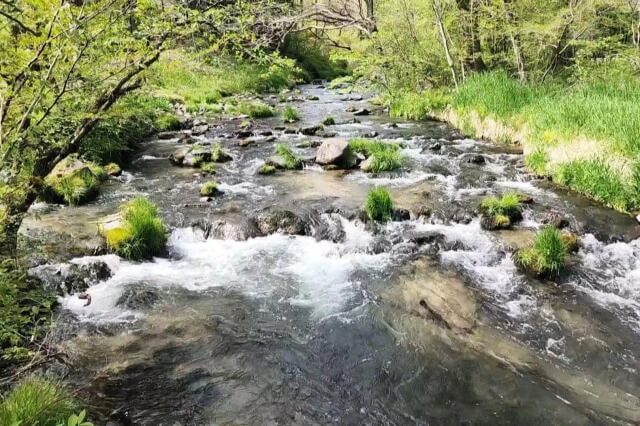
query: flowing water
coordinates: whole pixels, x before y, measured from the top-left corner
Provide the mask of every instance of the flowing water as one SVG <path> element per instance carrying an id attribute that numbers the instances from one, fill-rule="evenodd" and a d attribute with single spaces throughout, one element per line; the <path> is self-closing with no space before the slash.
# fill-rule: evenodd
<path id="1" fill-rule="evenodd" d="M 437 122 L 392 122 L 382 112 L 354 119 L 347 106 L 368 107 L 368 100 L 304 85 L 300 97 L 315 96 L 320 99 L 296 103 L 306 125 L 316 124 L 331 113 L 340 124 L 327 128 L 346 138 L 377 132 L 379 139 L 401 142 L 407 161 L 404 171 L 373 176 L 357 171 L 325 171 L 317 167 L 270 176 L 256 176 L 256 170 L 273 151 L 273 142 L 262 140 L 242 149 L 232 135 L 240 120 L 219 121 L 201 140 L 219 140 L 235 159 L 218 167 L 216 178 L 225 194 L 210 201 L 201 200 L 197 192 L 204 179 L 192 169 L 173 167 L 167 158 L 180 144 L 176 139 L 148 141 L 122 177 L 107 184 L 97 202 L 76 209 L 38 205 L 22 230 L 26 236 L 52 241 L 62 233 L 84 251 L 94 243 L 98 218 L 116 211 L 120 202 L 144 194 L 159 205 L 171 229 L 168 257 L 142 263 L 129 262 L 112 255 L 76 257 L 75 264 L 104 260 L 112 270 L 112 277 L 89 288 L 93 302 L 88 306 L 75 295 L 62 296 L 56 339 L 69 358 L 65 379 L 84 396 L 98 424 L 124 425 L 429 424 L 639 424 L 640 418 L 640 248 L 635 221 L 526 175 L 519 151 L 466 138 Z M 559 213 L 581 237 L 581 247 L 558 284 L 528 278 L 517 271 L 509 253 L 528 242 L 551 212 Z M 514 189 L 533 198 L 522 223 L 510 231 L 491 232 L 481 229 L 476 210 L 481 197 Z M 267 208 L 286 209 L 312 219 L 306 236 L 274 235 L 240 239 L 237 231 L 246 217 Z M 365 225 L 355 217 L 369 187 L 387 185 L 397 205 L 415 212 L 429 210 L 432 214 L 375 227 Z M 301 141 L 320 139 L 275 131 L 278 141 L 290 144 L 304 158 L 314 156 L 315 148 L 296 148 Z M 47 248 L 50 258 L 70 257 L 75 251 L 52 243 Z M 146 294 L 147 304 L 122 304 L 122 296 Z M 282 124 L 275 118 L 255 121 L 256 128 L 270 129 Z M 221 233 L 204 232 L 202 224 L 224 221 Z M 479 165 L 467 162 L 468 154 L 481 154 L 487 162 Z"/>

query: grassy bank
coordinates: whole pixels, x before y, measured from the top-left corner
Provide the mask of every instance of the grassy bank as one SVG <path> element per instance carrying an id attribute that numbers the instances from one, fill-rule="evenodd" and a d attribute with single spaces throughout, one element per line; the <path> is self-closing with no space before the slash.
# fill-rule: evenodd
<path id="1" fill-rule="evenodd" d="M 553 82 L 538 85 L 524 84 L 510 78 L 506 74 L 500 72 L 477 75 L 470 78 L 457 90 L 449 92 L 438 91 L 400 94 L 388 99 L 392 116 L 419 119 L 433 116 L 445 119 L 469 134 L 502 142 L 521 142 L 524 148 L 527 166 L 536 174 L 552 176 L 557 182 L 620 211 L 633 212 L 640 208 L 640 81 L 632 78 L 620 78 L 578 83 L 570 85 Z"/>

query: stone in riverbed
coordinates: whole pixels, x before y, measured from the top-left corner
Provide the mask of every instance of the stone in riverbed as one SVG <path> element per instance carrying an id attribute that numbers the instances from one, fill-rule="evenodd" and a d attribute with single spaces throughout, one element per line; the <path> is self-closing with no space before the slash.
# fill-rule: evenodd
<path id="1" fill-rule="evenodd" d="M 312 136 L 319 132 L 319 131 L 323 130 L 323 126 L 321 125 L 314 125 L 316 126 L 311 126 L 302 128 L 299 130 L 299 134 L 300 133 L 307 136 Z"/>
<path id="2" fill-rule="evenodd" d="M 183 166 L 192 167 L 199 167 L 203 162 L 207 162 L 211 161 L 211 150 L 201 147 L 195 147 L 188 152 L 184 157 L 182 164 Z"/>
<path id="3" fill-rule="evenodd" d="M 367 109 L 366 108 L 362 108 L 355 111 L 353 113 L 354 116 L 366 116 L 370 115 L 371 112 Z"/>
<path id="4" fill-rule="evenodd" d="M 463 154 L 460 159 L 462 163 L 463 162 L 469 164 L 482 165 L 486 163 L 485 157 L 480 154 L 468 153 L 467 154 Z"/>
<path id="5" fill-rule="evenodd" d="M 305 223 L 301 217 L 288 210 L 283 210 L 277 209 L 275 210 L 265 211 L 257 215 L 255 219 L 258 228 L 263 235 L 268 235 L 279 232 L 289 235 L 306 235 L 307 232 Z"/>
<path id="6" fill-rule="evenodd" d="M 182 133 L 178 131 L 162 131 L 164 132 L 160 132 L 157 134 L 157 138 L 161 140 L 165 140 L 169 139 L 178 138 Z"/>
<path id="7" fill-rule="evenodd" d="M 369 157 L 360 163 L 360 169 L 366 172 L 370 172 L 372 169 L 373 160 L 373 156 L 371 156 Z"/>
<path id="8" fill-rule="evenodd" d="M 207 124 L 201 124 L 203 125 L 194 126 L 192 129 L 191 134 L 194 136 L 200 136 L 205 134 L 209 129 L 209 125 Z"/>
<path id="9" fill-rule="evenodd" d="M 344 168 L 353 168 L 356 164 L 356 158 L 351 149 L 348 142 L 343 139 L 334 138 L 332 139 L 325 140 L 319 148 L 316 155 L 315 162 L 321 165 L 327 165 L 332 164 Z"/>
<path id="10" fill-rule="evenodd" d="M 182 165 L 183 161 L 185 157 L 189 152 L 191 148 L 189 147 L 180 147 L 175 152 L 171 154 L 169 158 L 172 163 L 178 165 Z"/>
<path id="11" fill-rule="evenodd" d="M 79 264 L 71 263 L 49 264 L 32 268 L 28 270 L 29 277 L 37 279 L 45 289 L 52 291 L 59 295 L 71 294 L 86 291 L 90 286 L 107 279 L 111 277 L 111 270 L 105 262 L 101 261 L 94 261 L 87 263 Z"/>
<path id="12" fill-rule="evenodd" d="M 152 308 L 160 299 L 160 297 L 156 289 L 143 283 L 139 283 L 127 287 L 117 301 L 116 306 L 126 309 L 135 310 L 143 310 Z"/>

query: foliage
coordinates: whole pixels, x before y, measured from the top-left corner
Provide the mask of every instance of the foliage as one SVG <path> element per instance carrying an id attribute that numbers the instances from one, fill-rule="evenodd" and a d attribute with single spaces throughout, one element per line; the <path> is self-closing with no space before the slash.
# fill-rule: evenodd
<path id="1" fill-rule="evenodd" d="M 4 260 L 0 265 L 0 348 L 2 352 L 2 357 L 0 361 L 0 366 L 10 361 L 23 361 L 32 356 L 30 349 L 31 345 L 43 338 L 47 330 L 56 303 L 56 299 L 43 290 L 41 286 L 27 281 L 25 272 L 17 268 L 14 260 Z"/>
<path id="2" fill-rule="evenodd" d="M 215 195 L 219 192 L 217 183 L 214 181 L 207 181 L 201 186 L 200 191 L 200 195 L 203 196 L 211 196 Z"/>
<path id="3" fill-rule="evenodd" d="M 533 152 L 525 156 L 525 165 L 532 171 L 537 175 L 541 176 L 545 174 L 547 166 L 548 159 L 547 155 L 543 149 L 538 148 Z"/>
<path id="4" fill-rule="evenodd" d="M 393 151 L 400 151 L 400 145 L 392 142 L 390 143 L 370 139 L 358 138 L 349 141 L 349 145 L 353 152 L 359 153 L 367 157 L 372 155 L 378 152 Z"/>
<path id="5" fill-rule="evenodd" d="M 121 227 L 103 231 L 108 245 L 116 254 L 127 259 L 136 260 L 149 259 L 164 253 L 166 241 L 165 226 L 156 206 L 145 198 L 140 197 L 132 200 L 122 206 L 120 210 L 122 221 Z"/>
<path id="6" fill-rule="evenodd" d="M 303 33 L 289 34 L 282 49 L 283 54 L 291 58 L 295 59 L 297 63 L 305 72 L 307 81 L 314 79 L 319 79 L 330 80 L 349 74 L 346 61 L 340 60 L 332 59 L 330 50 L 319 41 L 311 36 Z"/>
<path id="7" fill-rule="evenodd" d="M 276 168 L 273 166 L 268 164 L 264 164 L 258 169 L 257 173 L 261 175 L 271 175 L 276 173 Z"/>
<path id="8" fill-rule="evenodd" d="M 303 164 L 301 159 L 297 155 L 293 153 L 292 148 L 285 144 L 277 144 L 275 148 L 275 153 L 283 159 L 284 163 L 286 169 L 291 170 L 301 169 Z"/>
<path id="9" fill-rule="evenodd" d="M 618 173 L 604 161 L 599 159 L 584 161 L 572 161 L 558 167 L 554 175 L 555 180 L 561 184 L 590 197 L 620 211 L 631 211 L 639 206 L 638 200 L 633 191 L 632 183 L 627 183 L 623 181 Z"/>
<path id="10" fill-rule="evenodd" d="M 214 162 L 223 162 L 227 161 L 231 158 L 229 154 L 223 150 L 223 149 L 220 143 L 216 143 L 212 146 L 211 151 L 211 161 Z"/>
<path id="11" fill-rule="evenodd" d="M 393 203 L 390 195 L 387 189 L 382 187 L 372 188 L 367 194 L 367 197 L 364 208 L 368 219 L 375 221 L 385 222 L 391 219 L 393 212 Z"/>
<path id="12" fill-rule="evenodd" d="M 332 116 L 326 116 L 323 120 L 322 124 L 325 126 L 335 125 L 336 123 L 335 118 Z"/>
<path id="13" fill-rule="evenodd" d="M 24 425 L 55 426 L 62 424 L 67 425 L 68 420 L 72 417 L 78 408 L 74 397 L 61 385 L 42 378 L 32 377 L 17 385 L 5 398 L 0 406 L 0 424 L 10 426 Z M 76 426 L 83 423 L 75 422 Z"/>
<path id="14" fill-rule="evenodd" d="M 283 121 L 287 123 L 292 123 L 300 120 L 300 115 L 299 113 L 294 107 L 290 106 L 286 106 L 283 112 Z"/>
<path id="15" fill-rule="evenodd" d="M 565 241 L 561 232 L 555 228 L 547 226 L 537 233 L 533 244 L 531 247 L 520 250 L 515 253 L 515 259 L 516 263 L 525 269 L 538 275 L 549 275 L 558 274 L 563 267 L 568 253 L 567 247 Z"/>
<path id="16" fill-rule="evenodd" d="M 434 116 L 448 105 L 449 100 L 449 96 L 444 90 L 433 90 L 418 93 L 406 92 L 396 93 L 391 96 L 387 96 L 385 102 L 389 107 L 391 117 L 415 120 L 422 120 Z"/>

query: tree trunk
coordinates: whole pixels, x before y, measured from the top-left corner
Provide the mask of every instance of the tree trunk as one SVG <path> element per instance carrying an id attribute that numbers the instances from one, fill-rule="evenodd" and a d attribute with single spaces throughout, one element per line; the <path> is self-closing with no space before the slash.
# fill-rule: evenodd
<path id="1" fill-rule="evenodd" d="M 451 73 L 454 84 L 457 89 L 458 85 L 458 81 L 457 74 L 455 68 L 455 63 L 451 54 L 448 38 L 445 26 L 443 21 L 442 12 L 439 5 L 436 0 L 432 0 L 431 2 L 434 12 L 440 36 L 441 42 L 444 52 L 447 63 Z"/>
<path id="2" fill-rule="evenodd" d="M 525 65 L 520 44 L 520 41 L 517 35 L 515 34 L 513 29 L 514 25 L 514 21 L 513 14 L 509 6 L 509 2 L 506 0 L 503 2 L 503 6 L 505 17 L 506 22 L 509 27 L 509 37 L 514 55 L 514 59 L 520 81 L 526 81 Z"/>
<path id="3" fill-rule="evenodd" d="M 477 72 L 481 72 L 486 70 L 486 65 L 483 59 L 481 41 L 479 33 L 477 10 L 477 0 L 457 0 L 457 7 L 467 15 L 467 21 L 463 26 L 465 36 L 468 41 L 466 45 L 466 57 L 463 62 L 466 67 L 471 70 Z"/>
<path id="4" fill-rule="evenodd" d="M 34 188 L 29 188 L 20 196 L 4 201 L 0 207 L 3 211 L 2 217 L 0 217 L 0 259 L 15 258 L 17 254 L 17 242 L 19 229 L 23 219 L 32 203 L 34 202 L 38 194 L 38 190 Z"/>

